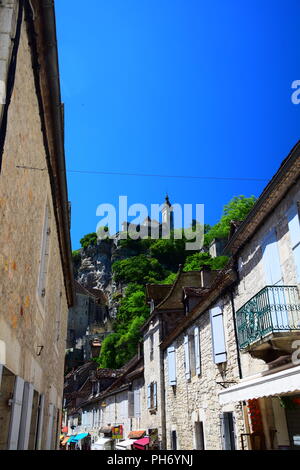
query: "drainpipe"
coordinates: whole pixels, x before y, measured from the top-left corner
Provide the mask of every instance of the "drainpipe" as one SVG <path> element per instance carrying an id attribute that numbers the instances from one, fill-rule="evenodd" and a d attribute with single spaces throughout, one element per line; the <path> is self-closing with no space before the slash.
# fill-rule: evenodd
<path id="1" fill-rule="evenodd" d="M 231 306 L 232 308 L 233 322 L 234 328 L 235 340 L 237 356 L 238 369 L 239 373 L 239 378 L 242 379 L 243 377 L 242 370 L 241 366 L 240 353 L 238 345 L 238 338 L 236 324 L 236 314 L 234 302 L 233 287 L 230 291 Z"/>

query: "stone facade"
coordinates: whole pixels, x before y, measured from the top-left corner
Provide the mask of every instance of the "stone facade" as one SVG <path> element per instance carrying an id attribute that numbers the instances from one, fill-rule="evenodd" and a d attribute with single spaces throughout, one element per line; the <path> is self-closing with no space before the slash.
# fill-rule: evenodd
<path id="1" fill-rule="evenodd" d="M 274 177 L 276 184 L 267 188 L 257 203 L 257 214 L 248 217 L 248 231 L 245 243 L 240 243 L 244 236 L 243 227 L 237 229 L 234 240 L 229 248 L 233 249 L 238 271 L 239 281 L 235 287 L 234 300 L 238 336 L 242 334 L 240 318 L 244 319 L 243 325 L 248 328 L 240 338 L 239 346 L 242 378 L 239 383 L 220 393 L 220 403 L 235 405 L 243 400 L 247 405 L 245 409 L 245 425 L 248 431 L 247 444 L 252 449 L 298 449 L 295 438 L 300 432 L 299 420 L 300 410 L 297 406 L 300 389 L 300 376 L 299 363 L 293 360 L 293 342 L 300 340 L 299 261 L 297 251 L 293 252 L 292 233 L 296 236 L 300 227 L 298 205 L 300 195 L 299 174 L 299 165 L 300 157 L 298 145 L 292 151 Z M 290 223 L 291 219 L 288 213 L 294 207 L 293 227 Z M 245 346 L 242 342 L 248 336 L 249 344 Z M 258 218 L 263 219 L 256 228 L 255 223 Z M 255 299 L 264 299 L 264 308 L 262 308 L 261 301 Z M 256 336 L 256 328 L 260 328 L 260 334 Z M 256 442 L 253 438 L 254 432 L 257 436 Z M 257 320 L 260 313 L 260 324 Z"/>
<path id="2" fill-rule="evenodd" d="M 229 296 L 225 296 L 221 299 L 223 306 L 223 317 L 227 360 L 220 364 L 214 364 L 211 323 L 209 310 L 205 311 L 180 334 L 169 346 L 173 346 L 175 350 L 176 370 L 176 385 L 169 385 L 169 372 L 168 349 L 164 350 L 165 393 L 166 413 L 166 427 L 167 449 L 175 448 L 172 439 L 172 433 L 176 432 L 176 449 L 189 450 L 195 449 L 218 450 L 223 449 L 221 420 L 223 412 L 232 412 L 234 421 L 235 448 L 240 449 L 240 434 L 244 432 L 243 411 L 240 405 L 223 408 L 219 403 L 218 393 L 222 388 L 221 382 L 225 387 L 230 382 L 237 381 L 239 374 L 236 356 L 236 348 L 231 306 Z M 192 358 L 190 355 L 191 377 L 186 377 L 184 337 L 188 336 L 194 338 L 195 327 L 199 327 L 200 361 L 200 373 L 197 373 L 192 364 Z"/>
<path id="3" fill-rule="evenodd" d="M 8 110 L 7 128 L 5 133 L 0 181 L 0 217 L 1 221 L 0 242 L 0 363 L 2 370 L 2 386 L 7 392 L 14 393 L 12 408 L 8 407 L 2 394 L 0 409 L 2 422 L 11 422 L 11 429 L 5 428 L 0 434 L 0 448 L 36 448 L 47 449 L 56 448 L 63 394 L 64 359 L 68 308 L 72 295 L 68 291 L 61 253 L 63 249 L 58 233 L 64 230 L 68 238 L 69 226 L 63 228 L 57 217 L 57 201 L 54 197 L 47 165 L 44 134 L 41 128 L 40 106 L 32 64 L 32 51 L 26 22 L 23 17 L 21 27 L 14 86 Z M 5 17 L 12 14 L 4 7 L 9 3 L 13 9 L 17 2 L 0 2 L 0 28 L 7 23 Z M 38 401 L 40 405 L 38 440 L 34 443 L 34 428 L 37 418 Z M 24 391 L 21 421 L 17 419 L 15 410 L 22 401 L 23 386 Z M 18 443 L 18 431 L 21 437 L 33 434 L 33 440 Z M 42 170 L 21 169 L 17 165 L 37 168 Z M 29 396 L 25 400 L 25 388 Z M 38 289 L 43 282 L 43 290 Z"/>

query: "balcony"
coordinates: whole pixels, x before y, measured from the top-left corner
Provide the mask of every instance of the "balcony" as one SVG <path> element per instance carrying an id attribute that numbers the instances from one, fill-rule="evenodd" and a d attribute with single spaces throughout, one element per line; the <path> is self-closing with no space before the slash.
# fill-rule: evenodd
<path id="1" fill-rule="evenodd" d="M 257 357 L 269 362 L 285 354 L 291 354 L 293 350 L 292 343 L 295 339 L 300 339 L 300 306 L 299 295 L 297 286 L 266 286 L 253 297 L 240 309 L 236 313 L 236 320 L 239 346 L 240 350 L 249 352 L 253 357 Z"/>

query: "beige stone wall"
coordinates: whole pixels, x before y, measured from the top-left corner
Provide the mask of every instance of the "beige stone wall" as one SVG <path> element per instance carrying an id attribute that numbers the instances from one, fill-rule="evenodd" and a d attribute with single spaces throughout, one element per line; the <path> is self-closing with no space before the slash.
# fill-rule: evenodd
<path id="1" fill-rule="evenodd" d="M 221 412 L 234 412 L 235 424 L 236 447 L 240 449 L 240 434 L 245 432 L 242 413 L 240 405 L 232 405 L 222 408 L 219 403 L 218 392 L 224 389 L 216 382 L 238 381 L 238 371 L 231 306 L 228 298 L 224 298 L 223 318 L 224 322 L 226 348 L 227 352 L 227 362 L 221 365 L 216 365 L 213 360 L 212 336 L 209 310 L 203 314 L 184 332 L 172 344 L 176 349 L 176 365 L 177 385 L 173 388 L 168 382 L 168 359 L 166 350 L 164 357 L 166 404 L 167 449 L 171 449 L 171 432 L 175 430 L 177 434 L 177 441 L 178 449 L 185 450 L 195 449 L 195 422 L 203 421 L 205 450 L 222 450 L 220 419 Z M 184 359 L 184 335 L 192 334 L 195 326 L 199 327 L 200 335 L 201 370 L 200 376 L 195 375 L 188 381 L 185 376 Z"/>
<path id="2" fill-rule="evenodd" d="M 49 402 L 53 403 L 56 407 L 61 408 L 63 385 L 64 356 L 67 327 L 67 303 L 55 220 L 40 119 L 25 22 L 23 22 L 18 58 L 14 91 L 9 109 L 8 125 L 3 158 L 2 170 L 0 176 L 0 219 L 1 223 L 0 238 L 0 338 L 2 346 L 2 359 L 7 367 L 15 374 L 32 383 L 37 391 L 45 394 L 45 412 L 47 416 Z M 51 220 L 50 251 L 45 303 L 45 308 L 41 307 L 37 297 L 37 287 L 46 200 L 50 204 Z M 58 296 L 62 291 L 61 308 L 60 331 L 59 341 L 56 341 L 56 329 Z M 16 165 L 24 165 L 42 169 L 46 171 L 18 169 Z M 37 355 L 37 346 L 44 346 L 41 355 Z M 43 436 L 46 435 L 47 420 L 45 418 Z"/>
<path id="3" fill-rule="evenodd" d="M 284 285 L 297 285 L 296 268 L 291 245 L 287 218 L 286 214 L 290 206 L 300 200 L 300 185 L 296 184 L 288 193 L 256 233 L 241 251 L 238 260 L 238 268 L 240 280 L 235 295 L 235 309 L 237 310 L 243 306 L 248 300 L 266 286 L 267 282 L 263 265 L 261 244 L 263 239 L 272 228 L 275 228 L 277 235 L 279 253 Z M 241 357 L 243 373 L 244 377 L 258 373 L 268 368 L 264 361 L 253 358 L 247 353 L 242 353 Z"/>

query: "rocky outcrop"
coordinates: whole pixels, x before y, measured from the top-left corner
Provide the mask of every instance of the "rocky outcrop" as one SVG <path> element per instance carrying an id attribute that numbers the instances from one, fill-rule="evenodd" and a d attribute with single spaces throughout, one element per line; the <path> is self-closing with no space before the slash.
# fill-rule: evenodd
<path id="1" fill-rule="evenodd" d="M 117 312 L 118 304 L 125 286 L 116 285 L 113 279 L 112 272 L 112 264 L 116 261 L 134 256 L 138 254 L 134 249 L 122 246 L 121 242 L 115 239 L 109 239 L 105 240 L 98 240 L 97 245 L 91 245 L 86 248 L 79 249 L 79 254 L 74 261 L 74 271 L 75 279 L 83 286 L 87 288 L 94 288 L 104 291 L 108 299 L 108 307 L 111 318 L 115 318 Z"/>

